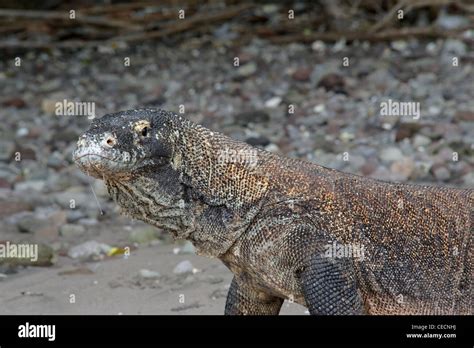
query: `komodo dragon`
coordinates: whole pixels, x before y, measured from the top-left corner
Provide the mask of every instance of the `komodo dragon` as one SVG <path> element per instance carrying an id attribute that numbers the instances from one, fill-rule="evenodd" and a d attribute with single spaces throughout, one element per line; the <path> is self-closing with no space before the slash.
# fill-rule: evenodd
<path id="1" fill-rule="evenodd" d="M 308 307 L 310 314 L 473 314 L 472 280 L 473 276 L 473 190 L 390 183 L 341 172 L 301 160 L 282 157 L 251 146 L 195 124 L 173 113 L 155 109 L 139 109 L 109 114 L 93 121 L 89 130 L 81 136 L 74 154 L 75 163 L 87 174 L 105 181 L 109 193 L 127 215 L 171 232 L 175 238 L 191 240 L 200 255 L 219 258 L 234 274 L 225 305 L 225 314 L 278 314 L 285 298 Z"/>

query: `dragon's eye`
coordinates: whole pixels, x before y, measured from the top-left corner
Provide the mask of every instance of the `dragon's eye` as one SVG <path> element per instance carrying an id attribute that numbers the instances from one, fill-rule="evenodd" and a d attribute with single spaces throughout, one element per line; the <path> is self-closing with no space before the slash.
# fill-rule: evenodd
<path id="1" fill-rule="evenodd" d="M 148 134 L 148 127 L 144 127 L 141 131 L 141 135 L 144 137 L 146 137 Z"/>

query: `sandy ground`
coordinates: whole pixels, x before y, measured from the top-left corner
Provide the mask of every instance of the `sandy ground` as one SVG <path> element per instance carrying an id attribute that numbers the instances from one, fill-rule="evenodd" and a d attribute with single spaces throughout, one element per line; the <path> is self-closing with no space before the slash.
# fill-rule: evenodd
<path id="1" fill-rule="evenodd" d="M 0 314 L 154 314 L 177 315 L 204 314 L 223 314 L 226 294 L 232 278 L 231 273 L 221 262 L 192 254 L 179 255 L 173 253 L 174 244 L 142 247 L 133 251 L 126 260 L 122 255 L 98 262 L 77 263 L 73 264 L 66 260 L 60 260 L 62 265 L 45 268 L 30 268 L 10 277 L 0 283 Z M 173 267 L 182 260 L 189 260 L 200 272 L 179 276 L 173 274 Z M 281 314 L 303 315 L 306 309 L 300 305 L 284 301 Z M 139 277 L 140 269 L 159 270 L 161 275 L 158 280 Z M 71 294 L 75 296 L 75 303 L 70 303 Z"/>

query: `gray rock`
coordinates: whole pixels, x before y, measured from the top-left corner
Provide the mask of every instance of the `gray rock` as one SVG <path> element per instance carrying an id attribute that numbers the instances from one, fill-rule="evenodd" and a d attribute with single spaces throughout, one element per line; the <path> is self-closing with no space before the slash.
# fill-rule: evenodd
<path id="1" fill-rule="evenodd" d="M 390 45 L 391 45 L 392 49 L 393 49 L 400 52 L 406 51 L 408 47 L 408 45 L 407 41 L 403 40 L 394 40 L 396 41 L 392 41 Z"/>
<path id="2" fill-rule="evenodd" d="M 367 163 L 367 159 L 362 156 L 355 154 L 350 154 L 348 160 L 349 165 L 353 168 L 355 169 L 359 169 L 360 168 L 365 164 Z"/>
<path id="3" fill-rule="evenodd" d="M 459 40 L 453 39 L 448 39 L 444 41 L 443 51 L 443 55 L 456 56 L 462 56 L 466 54 L 467 48 L 465 43 Z"/>
<path id="4" fill-rule="evenodd" d="M 141 244 L 145 244 L 149 243 L 154 240 L 156 240 L 158 236 L 157 232 L 158 232 L 156 228 L 151 226 L 144 226 L 140 227 L 135 227 L 133 231 L 130 233 L 129 240 L 133 243 Z"/>
<path id="5" fill-rule="evenodd" d="M 68 223 L 72 223 L 76 222 L 81 219 L 86 218 L 87 215 L 84 212 L 84 211 L 76 209 L 71 209 L 67 211 L 67 221 Z"/>
<path id="6" fill-rule="evenodd" d="M 396 161 L 391 164 L 390 169 L 391 173 L 394 174 L 394 179 L 397 181 L 405 181 L 410 178 L 415 168 L 415 164 L 413 160 L 410 158 L 404 158 L 404 159 Z"/>
<path id="7" fill-rule="evenodd" d="M 281 103 L 282 99 L 281 97 L 277 96 L 271 98 L 266 101 L 265 102 L 265 107 L 270 108 L 276 108 Z"/>
<path id="8" fill-rule="evenodd" d="M 176 274 L 180 275 L 181 274 L 192 273 L 194 268 L 192 264 L 189 260 L 185 260 L 178 263 L 178 265 L 173 269 L 173 273 Z"/>
<path id="9" fill-rule="evenodd" d="M 463 27 L 469 24 L 469 20 L 467 17 L 458 15 L 449 15 L 444 11 L 439 15 L 438 16 L 436 22 L 437 26 L 441 27 L 442 29 L 451 30 Z"/>
<path id="10" fill-rule="evenodd" d="M 92 240 L 93 241 L 88 241 L 71 248 L 68 252 L 68 256 L 74 259 L 77 259 L 85 261 L 88 260 L 97 260 L 102 258 L 109 252 L 111 248 L 109 245 L 105 244 Z"/>
<path id="11" fill-rule="evenodd" d="M 27 219 L 30 217 L 34 217 L 34 213 L 30 211 L 25 211 L 30 209 L 25 205 L 24 208 L 22 208 L 17 212 L 10 215 L 10 214 L 7 215 L 4 220 L 7 224 L 14 225 L 18 225 L 22 219 Z"/>
<path id="12" fill-rule="evenodd" d="M 55 203 L 59 204 L 62 208 L 71 209 L 71 204 L 73 204 L 76 209 L 94 208 L 96 205 L 92 192 L 88 193 L 82 192 L 82 188 L 80 188 L 81 191 L 75 189 L 57 193 L 54 194 Z M 73 200 L 73 202 L 70 201 Z"/>
<path id="13" fill-rule="evenodd" d="M 29 134 L 29 132 L 28 128 L 22 127 L 21 127 L 17 130 L 16 135 L 16 137 L 23 137 Z"/>
<path id="14" fill-rule="evenodd" d="M 211 299 L 215 300 L 221 298 L 226 298 L 229 291 L 227 287 L 224 287 L 217 289 L 212 292 L 209 296 Z"/>
<path id="15" fill-rule="evenodd" d="M 245 78 L 249 77 L 256 73 L 257 69 L 257 65 L 253 62 L 249 62 L 249 63 L 243 65 L 238 68 L 237 73 L 238 77 Z"/>
<path id="16" fill-rule="evenodd" d="M 0 163 L 0 179 L 4 179 L 5 180 L 11 184 L 15 181 L 20 172 L 18 169 L 5 163 Z"/>
<path id="17" fill-rule="evenodd" d="M 42 211 L 38 209 L 34 214 L 25 214 L 18 219 L 17 226 L 20 233 L 34 233 L 35 237 L 44 241 L 49 240 L 55 240 L 59 234 L 59 229 L 66 221 L 66 215 L 65 211 L 51 210 L 52 208 L 47 207 Z"/>
<path id="18" fill-rule="evenodd" d="M 413 139 L 413 146 L 416 148 L 420 147 L 424 147 L 430 144 L 431 144 L 431 139 L 428 137 L 420 134 L 416 134 Z"/>
<path id="19" fill-rule="evenodd" d="M 0 161 L 9 161 L 11 158 L 15 149 L 15 145 L 13 142 L 5 140 L 1 140 L 0 143 Z"/>
<path id="20" fill-rule="evenodd" d="M 59 168 L 65 165 L 66 163 L 63 157 L 59 152 L 55 151 L 48 157 L 47 163 L 48 167 L 57 168 Z"/>
<path id="21" fill-rule="evenodd" d="M 315 41 L 311 44 L 311 49 L 314 51 L 322 53 L 326 50 L 326 45 L 323 41 L 319 40 Z"/>
<path id="22" fill-rule="evenodd" d="M 271 119 L 270 118 L 269 114 L 264 111 L 258 110 L 256 110 L 252 111 L 244 112 L 234 115 L 235 123 L 245 126 L 250 122 L 255 123 L 263 123 L 267 122 Z"/>
<path id="23" fill-rule="evenodd" d="M 451 176 L 451 174 L 449 170 L 446 166 L 442 165 L 436 165 L 432 167 L 431 170 L 435 178 L 439 181 L 447 181 Z"/>
<path id="24" fill-rule="evenodd" d="M 82 218 L 77 221 L 78 223 L 79 224 L 87 226 L 92 226 L 97 224 L 98 222 L 98 220 L 94 218 Z"/>
<path id="25" fill-rule="evenodd" d="M 42 219 L 37 218 L 34 214 L 29 212 L 25 212 L 23 215 L 23 213 L 17 214 L 18 215 L 17 225 L 19 232 L 24 233 L 34 233 L 35 230 L 39 227 L 44 225 L 45 221 Z"/>
<path id="26" fill-rule="evenodd" d="M 464 184 L 468 187 L 473 187 L 474 185 L 474 172 L 470 172 L 462 177 Z"/>
<path id="27" fill-rule="evenodd" d="M 180 248 L 179 253 L 182 254 L 195 254 L 195 248 L 193 244 L 189 241 L 186 241 L 182 247 Z"/>
<path id="28" fill-rule="evenodd" d="M 392 176 L 390 172 L 386 167 L 380 166 L 375 170 L 375 171 L 370 174 L 370 177 L 380 180 L 388 181 L 392 180 Z"/>
<path id="29" fill-rule="evenodd" d="M 20 191 L 36 191 L 41 192 L 45 186 L 45 181 L 43 180 L 28 180 L 30 181 L 25 181 L 17 183 L 14 186 L 15 190 Z"/>
<path id="30" fill-rule="evenodd" d="M 387 147 L 382 150 L 379 155 L 380 159 L 386 162 L 391 162 L 403 159 L 404 157 L 403 153 L 402 152 L 399 148 L 393 147 Z"/>
<path id="31" fill-rule="evenodd" d="M 85 231 L 85 230 L 84 226 L 80 225 L 70 224 L 65 224 L 61 226 L 59 231 L 61 236 L 63 236 L 67 238 L 72 238 L 83 235 Z"/>
<path id="32" fill-rule="evenodd" d="M 93 184 L 94 191 L 98 197 L 109 197 L 107 187 L 103 181 L 101 180 L 95 180 Z"/>
<path id="33" fill-rule="evenodd" d="M 153 271 L 146 269 L 142 269 L 139 271 L 139 275 L 141 278 L 148 279 L 156 279 L 160 277 L 161 277 L 160 273 L 155 271 Z"/>

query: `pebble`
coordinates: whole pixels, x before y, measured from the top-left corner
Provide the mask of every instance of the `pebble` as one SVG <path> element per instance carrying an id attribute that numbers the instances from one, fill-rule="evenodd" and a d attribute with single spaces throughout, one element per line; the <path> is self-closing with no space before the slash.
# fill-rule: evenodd
<path id="1" fill-rule="evenodd" d="M 319 40 L 315 40 L 311 45 L 312 50 L 316 52 L 323 53 L 326 49 L 326 43 L 325 45 L 324 41 Z"/>
<path id="2" fill-rule="evenodd" d="M 413 141 L 413 145 L 415 148 L 424 147 L 430 144 L 431 144 L 431 139 L 428 137 L 420 134 L 416 134 L 418 135 L 415 135 L 412 141 Z"/>
<path id="3" fill-rule="evenodd" d="M 52 115 L 55 114 L 56 110 L 56 103 L 60 100 L 58 99 L 54 99 L 46 98 L 48 99 L 43 99 L 41 102 L 41 109 L 44 113 Z"/>
<path id="4" fill-rule="evenodd" d="M 391 146 L 391 147 L 384 148 L 380 153 L 379 155 L 380 159 L 386 162 L 391 162 L 400 160 L 404 158 L 404 156 L 402 152 L 399 148 Z"/>
<path id="5" fill-rule="evenodd" d="M 442 51 L 444 55 L 450 55 L 450 56 L 454 55 L 459 57 L 465 55 L 467 51 L 467 48 L 465 43 L 459 40 L 455 39 L 446 39 L 443 46 L 443 51 Z"/>
<path id="6" fill-rule="evenodd" d="M 94 218 L 82 218 L 78 220 L 77 223 L 82 225 L 89 226 L 97 225 L 98 224 L 98 220 Z"/>
<path id="7" fill-rule="evenodd" d="M 393 162 L 390 167 L 390 171 L 394 174 L 395 174 L 396 181 L 406 181 L 409 179 L 413 172 L 415 168 L 415 162 L 410 158 L 403 158 L 405 159 L 398 160 Z"/>
<path id="8" fill-rule="evenodd" d="M 80 187 L 78 189 L 74 188 L 64 192 L 55 193 L 53 196 L 57 204 L 66 209 L 86 209 L 88 208 L 93 209 L 97 209 L 97 204 L 94 199 L 92 192 L 83 192 L 84 188 Z"/>
<path id="9" fill-rule="evenodd" d="M 60 227 L 60 228 L 59 232 L 61 236 L 68 238 L 74 238 L 83 235 L 85 231 L 85 227 L 81 225 L 69 224 L 65 224 Z"/>
<path id="10" fill-rule="evenodd" d="M 270 117 L 268 113 L 264 111 L 260 110 L 256 110 L 252 111 L 244 112 L 234 115 L 234 119 L 236 123 L 245 126 L 250 122 L 255 123 L 264 123 L 269 121 Z"/>
<path id="11" fill-rule="evenodd" d="M 182 254 L 195 254 L 196 252 L 194 245 L 189 241 L 186 241 L 183 245 L 179 250 L 179 253 Z"/>
<path id="12" fill-rule="evenodd" d="M 238 68 L 237 73 L 238 77 L 245 78 L 249 77 L 256 73 L 257 69 L 257 65 L 253 62 L 249 62 L 249 63 L 243 65 Z"/>
<path id="13" fill-rule="evenodd" d="M 43 180 L 28 180 L 30 181 L 25 181 L 16 183 L 14 186 L 15 190 L 20 191 L 31 191 L 31 190 L 40 192 L 44 189 L 45 185 L 45 181 Z"/>
<path id="14" fill-rule="evenodd" d="M 18 218 L 17 225 L 19 232 L 24 233 L 32 233 L 40 226 L 44 224 L 43 220 L 37 218 L 34 214 L 35 213 L 28 213 L 30 212 L 23 214 Z"/>
<path id="15" fill-rule="evenodd" d="M 111 248 L 109 245 L 92 240 L 73 247 L 68 250 L 68 256 L 73 259 L 78 259 L 83 261 L 90 260 L 97 260 L 102 258 L 109 252 Z"/>
<path id="16" fill-rule="evenodd" d="M 139 271 L 139 275 L 141 278 L 148 279 L 156 279 L 160 277 L 161 277 L 160 273 L 155 271 L 153 271 L 146 269 L 142 269 Z"/>
<path id="17" fill-rule="evenodd" d="M 141 244 L 145 244 L 149 243 L 154 240 L 157 239 L 157 232 L 158 232 L 156 228 L 152 226 L 144 226 L 142 227 L 135 227 L 131 233 L 130 232 L 129 240 L 133 243 Z"/>
<path id="18" fill-rule="evenodd" d="M 451 175 L 449 170 L 446 166 L 442 165 L 434 165 L 431 169 L 431 171 L 436 179 L 439 181 L 447 181 L 450 177 Z"/>
<path id="19" fill-rule="evenodd" d="M 307 67 L 303 67 L 299 68 L 293 72 L 292 77 L 294 80 L 303 82 L 308 81 L 310 80 L 311 72 L 312 74 L 312 69 Z"/>
<path id="20" fill-rule="evenodd" d="M 325 105 L 323 104 L 320 104 L 316 105 L 313 109 L 314 112 L 319 114 L 320 113 L 324 112 L 325 110 Z"/>
<path id="21" fill-rule="evenodd" d="M 57 238 L 59 234 L 59 227 L 66 222 L 66 213 L 62 211 L 54 211 L 46 216 L 40 214 L 30 213 L 21 214 L 17 220 L 17 228 L 20 233 L 31 233 L 42 240 L 53 240 Z"/>
<path id="22" fill-rule="evenodd" d="M 462 177 L 462 179 L 464 183 L 467 187 L 474 187 L 474 172 L 470 172 Z"/>
<path id="23" fill-rule="evenodd" d="M 6 163 L 1 163 L 0 161 L 0 179 L 2 179 L 9 183 L 9 184 L 13 184 L 16 180 L 20 172 L 18 169 L 12 166 L 7 165 Z"/>
<path id="24" fill-rule="evenodd" d="M 394 40 L 396 41 L 392 41 L 391 44 L 390 44 L 393 49 L 400 52 L 406 51 L 406 50 L 408 47 L 408 45 L 406 41 L 404 40 Z"/>
<path id="25" fill-rule="evenodd" d="M 344 94 L 346 93 L 345 88 L 345 82 L 344 77 L 336 73 L 331 73 L 324 75 L 319 81 L 317 85 L 318 87 L 322 87 L 327 91 L 332 91 L 336 93 L 340 93 Z"/>
<path id="26" fill-rule="evenodd" d="M 465 121 L 468 122 L 474 122 L 474 111 L 459 111 L 455 113 L 454 120 L 461 122 Z"/>
<path id="27" fill-rule="evenodd" d="M 281 103 L 282 99 L 281 97 L 276 96 L 269 99 L 265 102 L 265 107 L 270 108 L 276 108 Z"/>
<path id="28" fill-rule="evenodd" d="M 81 219 L 86 217 L 87 216 L 84 211 L 77 209 L 70 209 L 68 210 L 67 211 L 67 221 L 68 223 L 72 223 L 76 222 Z M 82 224 L 84 224 L 83 222 Z"/>
<path id="29" fill-rule="evenodd" d="M 177 266 L 173 269 L 173 273 L 176 274 L 181 275 L 179 274 L 193 273 L 194 267 L 190 261 L 188 260 L 184 260 L 177 264 Z"/>
<path id="30" fill-rule="evenodd" d="M 451 15 L 447 14 L 445 10 L 443 10 L 443 13 L 439 14 L 437 18 L 436 23 L 440 28 L 447 30 L 452 30 L 469 25 L 469 19 L 465 16 L 455 15 Z"/>
<path id="31" fill-rule="evenodd" d="M 53 152 L 48 158 L 47 163 L 48 167 L 58 169 L 65 166 L 66 162 L 65 162 L 63 157 L 60 153 L 56 152 Z"/>
<path id="32" fill-rule="evenodd" d="M 9 161 L 11 158 L 15 149 L 15 145 L 13 142 L 5 140 L 0 140 L 0 161 Z"/>

